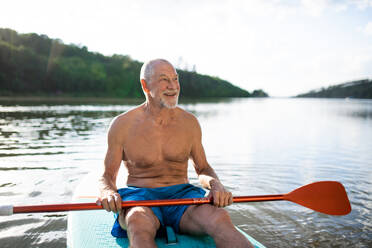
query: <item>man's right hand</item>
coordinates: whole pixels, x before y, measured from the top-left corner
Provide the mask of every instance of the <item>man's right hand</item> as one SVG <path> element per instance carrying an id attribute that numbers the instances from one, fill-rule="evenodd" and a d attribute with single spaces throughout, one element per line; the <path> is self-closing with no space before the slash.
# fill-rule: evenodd
<path id="1" fill-rule="evenodd" d="M 96 202 L 97 205 L 102 205 L 105 210 L 109 212 L 111 211 L 116 213 L 120 212 L 122 208 L 121 205 L 122 200 L 120 194 L 116 192 L 112 193 L 108 193 L 103 196 L 99 197 Z"/>

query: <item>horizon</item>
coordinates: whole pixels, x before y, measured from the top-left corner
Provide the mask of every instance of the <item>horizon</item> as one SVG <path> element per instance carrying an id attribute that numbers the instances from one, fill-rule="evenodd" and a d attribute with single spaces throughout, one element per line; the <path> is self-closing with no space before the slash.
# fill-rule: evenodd
<path id="1" fill-rule="evenodd" d="M 189 70 L 196 68 L 197 73 L 220 78 L 250 92 L 257 89 L 261 89 L 273 97 L 290 97 L 321 88 L 353 81 L 372 78 L 372 1 L 322 1 L 304 1 L 295 2 L 259 1 L 244 2 L 238 1 L 233 5 L 226 1 L 207 2 L 183 1 L 174 2 L 164 1 L 154 3 L 119 1 L 112 1 L 109 5 L 99 2 L 60 3 L 57 7 L 47 6 L 42 2 L 13 1 L 5 4 L 0 20 L 0 27 L 13 29 L 19 33 L 34 33 L 46 35 L 52 39 L 60 39 L 64 43 L 87 47 L 89 51 L 109 56 L 116 54 L 126 55 L 140 62 L 159 57 L 169 60 L 176 68 Z M 182 8 L 182 13 L 177 10 Z"/>

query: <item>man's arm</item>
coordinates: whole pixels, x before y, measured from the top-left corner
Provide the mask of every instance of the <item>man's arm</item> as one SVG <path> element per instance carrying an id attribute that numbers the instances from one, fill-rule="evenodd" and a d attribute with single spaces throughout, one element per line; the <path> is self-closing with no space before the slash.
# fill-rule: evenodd
<path id="1" fill-rule="evenodd" d="M 104 208 L 108 211 L 119 212 L 121 209 L 121 199 L 120 194 L 117 193 L 116 180 L 122 159 L 123 153 L 122 139 L 120 129 L 120 121 L 117 117 L 112 123 L 108 132 L 108 147 L 104 162 L 104 172 L 102 176 L 99 181 L 99 186 L 101 194 L 99 199 L 97 200 L 97 204 L 102 204 Z"/>
<path id="2" fill-rule="evenodd" d="M 202 135 L 200 125 L 195 117 L 195 122 L 193 126 L 193 139 L 191 153 L 191 158 L 193 162 L 196 172 L 199 176 L 199 180 L 202 186 L 210 190 L 208 197 L 213 198 L 213 202 L 215 206 L 222 207 L 232 204 L 232 193 L 226 190 L 218 178 L 215 172 L 212 168 L 207 161 L 204 149 L 202 145 L 201 138 Z"/>

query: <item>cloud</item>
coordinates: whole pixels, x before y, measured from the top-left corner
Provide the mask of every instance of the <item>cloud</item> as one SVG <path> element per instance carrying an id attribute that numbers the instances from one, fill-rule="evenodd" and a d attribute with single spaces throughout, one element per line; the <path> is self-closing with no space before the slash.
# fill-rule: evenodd
<path id="1" fill-rule="evenodd" d="M 361 10 L 364 10 L 368 8 L 368 7 L 372 7 L 372 0 L 348 0 L 347 2 L 350 4 L 356 5 L 357 8 Z"/>
<path id="2" fill-rule="evenodd" d="M 322 16 L 325 12 L 331 11 L 338 12 L 342 12 L 347 11 L 350 7 L 355 7 L 359 10 L 363 11 L 369 8 L 372 8 L 372 0 L 301 0 L 301 7 L 304 9 L 307 14 L 313 17 L 318 17 Z"/>
<path id="3" fill-rule="evenodd" d="M 360 28 L 360 29 L 364 34 L 368 36 L 372 36 L 372 21 L 370 22 L 368 22 L 365 27 Z"/>
<path id="4" fill-rule="evenodd" d="M 321 16 L 321 15 L 329 5 L 329 1 L 325 0 L 302 0 L 301 2 L 306 11 L 312 16 L 316 17 Z"/>

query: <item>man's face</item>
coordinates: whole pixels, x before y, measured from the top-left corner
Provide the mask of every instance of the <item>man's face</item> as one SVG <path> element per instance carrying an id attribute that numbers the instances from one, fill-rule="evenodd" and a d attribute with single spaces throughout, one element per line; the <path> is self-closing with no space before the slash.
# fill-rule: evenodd
<path id="1" fill-rule="evenodd" d="M 177 106 L 179 94 L 180 86 L 178 80 L 178 75 L 173 66 L 164 62 L 160 62 L 153 66 L 153 72 L 148 86 L 150 90 L 150 95 L 155 101 L 159 101 L 162 107 L 170 108 L 174 108 Z"/>

